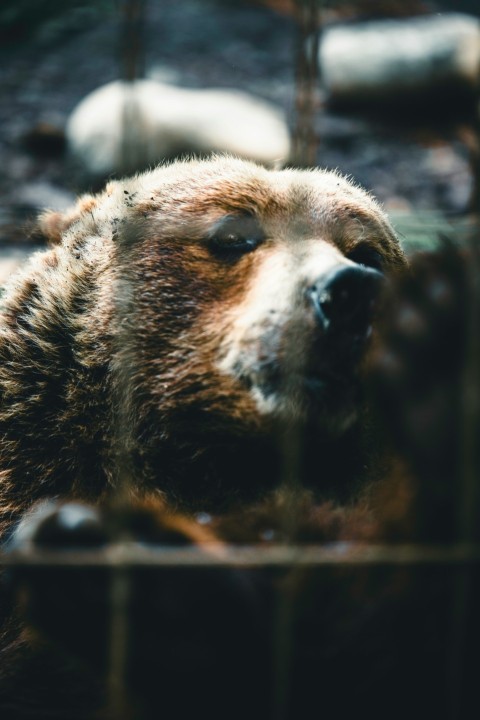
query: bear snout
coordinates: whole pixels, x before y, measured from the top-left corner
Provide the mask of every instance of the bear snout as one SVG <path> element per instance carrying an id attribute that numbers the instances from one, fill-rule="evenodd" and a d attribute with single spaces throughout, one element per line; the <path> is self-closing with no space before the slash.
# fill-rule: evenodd
<path id="1" fill-rule="evenodd" d="M 307 300 L 313 310 L 314 316 L 318 327 L 322 335 L 332 340 L 346 337 L 356 341 L 362 341 L 368 337 L 375 309 L 384 280 L 384 276 L 376 270 L 360 265 L 342 265 L 337 266 L 327 274 L 319 278 L 306 289 Z"/>
<path id="2" fill-rule="evenodd" d="M 261 413 L 290 412 L 298 416 L 305 414 L 325 417 L 326 422 L 344 415 L 352 418 L 358 390 L 360 364 L 365 352 L 385 278 L 378 270 L 343 259 L 333 264 L 314 279 L 305 277 L 305 271 L 290 279 L 290 293 L 276 296 L 266 282 L 256 283 L 256 287 L 267 295 L 260 304 L 255 295 L 257 315 L 242 312 L 239 316 L 243 322 L 227 335 L 220 367 L 222 371 L 232 375 L 254 396 Z M 284 304 L 275 306 L 275 302 Z"/>

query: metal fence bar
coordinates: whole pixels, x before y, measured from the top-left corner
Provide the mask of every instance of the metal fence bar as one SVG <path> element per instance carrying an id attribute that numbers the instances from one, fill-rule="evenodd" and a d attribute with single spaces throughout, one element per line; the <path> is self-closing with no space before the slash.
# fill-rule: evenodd
<path id="1" fill-rule="evenodd" d="M 143 76 L 144 70 L 144 31 L 146 8 L 147 0 L 122 0 L 120 9 L 122 18 L 121 34 L 120 41 L 120 54 L 121 76 L 125 81 L 132 82 Z"/>
<path id="2" fill-rule="evenodd" d="M 295 66 L 296 82 L 295 113 L 295 125 L 293 133 L 292 151 L 293 163 L 299 166 L 314 167 L 317 163 L 317 152 L 318 140 L 315 128 L 315 115 L 319 102 L 319 50 L 320 16 L 323 0 L 295 0 L 295 16 L 298 26 Z"/>
<path id="3" fill-rule="evenodd" d="M 480 456 L 478 446 L 480 427 L 480 237 L 480 109 L 477 104 L 474 117 L 473 127 L 475 135 L 472 162 L 472 185 L 473 189 L 470 207 L 473 217 L 473 229 L 470 233 L 466 245 L 470 260 L 469 267 L 468 331 L 466 361 L 463 378 L 462 395 L 462 408 L 463 412 L 461 432 L 462 444 L 460 450 L 460 476 L 459 501 L 457 511 L 457 529 L 459 541 L 466 543 L 474 543 L 478 534 L 479 508 Z M 452 708 L 451 713 L 453 720 L 463 717 L 466 709 L 463 702 L 466 651 L 469 633 L 468 628 L 468 620 L 471 610 L 473 579 L 471 566 L 466 566 L 458 569 L 453 608 L 452 639 L 450 671 Z M 477 99 L 480 100 L 480 64 L 477 75 Z"/>
<path id="4" fill-rule="evenodd" d="M 122 0 L 120 8 L 121 22 L 119 57 L 121 76 L 125 83 L 122 121 L 123 127 L 119 166 L 127 174 L 144 163 L 144 149 L 137 136 L 141 129 L 142 123 L 134 92 L 134 83 L 144 75 L 144 32 L 147 0 Z M 118 392 L 118 404 L 115 428 L 116 466 L 115 491 L 111 502 L 119 508 L 128 504 L 134 476 L 131 458 L 131 387 L 130 372 L 131 353 L 124 350 L 131 346 L 129 319 L 132 299 L 132 287 L 128 277 L 121 277 L 117 283 L 115 300 L 119 326 L 122 330 L 116 349 L 120 362 Z M 131 580 L 128 563 L 115 562 L 109 566 L 112 570 L 110 584 L 110 604 L 108 695 L 109 713 L 117 720 L 129 720 L 131 715 L 126 686 L 126 678 L 128 658 L 129 621 L 128 608 L 131 591 Z M 129 539 L 126 528 L 118 527 L 119 546 L 128 544 Z"/>
<path id="5" fill-rule="evenodd" d="M 148 547 L 121 541 L 96 550 L 47 551 L 35 549 L 0 555 L 0 566 L 91 567 L 117 568 L 122 567 L 169 567 L 177 565 L 185 567 L 213 566 L 257 567 L 282 566 L 286 567 L 348 565 L 357 566 L 394 565 L 403 566 L 432 565 L 462 566 L 480 563 L 480 544 L 459 543 L 448 545 L 401 544 L 397 545 L 375 545 L 340 542 L 323 545 L 273 545 L 268 547 L 227 545 L 220 547 L 215 543 L 210 549 L 208 545 L 202 547 L 174 548 L 168 546 Z"/>
<path id="6" fill-rule="evenodd" d="M 114 720 L 130 720 L 131 716 L 129 699 L 126 690 L 126 678 L 128 655 L 129 624 L 128 615 L 128 605 L 131 589 L 128 565 L 114 565 L 110 586 L 110 627 L 109 650 L 108 696 L 109 710 Z"/>
<path id="7" fill-rule="evenodd" d="M 296 92 L 295 103 L 295 126 L 292 145 L 293 164 L 299 166 L 316 166 L 317 138 L 315 128 L 315 117 L 318 101 L 318 77 L 319 15 L 323 0 L 295 0 L 295 18 L 297 22 L 297 35 L 295 65 Z M 289 715 L 291 673 L 295 638 L 294 625 L 296 608 L 293 577 L 288 584 L 280 584 L 277 589 L 274 609 L 272 719 L 283 720 Z M 282 463 L 280 482 L 286 497 L 282 528 L 288 543 L 295 543 L 298 519 L 297 492 L 301 485 L 302 463 L 304 450 L 303 423 L 298 422 L 282 425 L 277 439 L 281 453 Z M 299 369 L 292 366 L 298 362 L 292 356 L 283 382 L 288 383 L 288 374 Z"/>

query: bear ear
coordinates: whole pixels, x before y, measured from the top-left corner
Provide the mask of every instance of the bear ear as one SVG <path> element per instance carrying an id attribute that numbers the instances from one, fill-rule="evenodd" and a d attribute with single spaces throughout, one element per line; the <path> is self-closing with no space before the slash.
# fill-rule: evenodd
<path id="1" fill-rule="evenodd" d="M 71 217 L 60 212 L 54 211 L 46 211 L 39 216 L 38 220 L 33 232 L 35 239 L 46 241 L 49 244 L 57 244 L 61 241 L 63 233 L 71 223 Z"/>
<path id="2" fill-rule="evenodd" d="M 64 213 L 56 211 L 50 210 L 45 211 L 39 216 L 31 234 L 32 238 L 52 245 L 59 244 L 66 231 L 86 213 L 91 213 L 97 205 L 97 199 L 91 195 L 87 194 L 80 197 L 75 205 Z"/>

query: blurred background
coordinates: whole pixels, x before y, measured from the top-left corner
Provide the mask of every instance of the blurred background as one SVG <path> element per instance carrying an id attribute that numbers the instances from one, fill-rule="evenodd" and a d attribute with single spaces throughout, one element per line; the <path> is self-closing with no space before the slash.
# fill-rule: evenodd
<path id="1" fill-rule="evenodd" d="M 442 231 L 462 233 L 478 207 L 478 109 L 480 53 L 480 8 L 477 1 L 425 2 L 418 0 L 181 0 L 3 0 L 0 10 L 0 255 L 3 277 L 34 243 L 28 227 L 41 208 L 65 209 L 79 192 L 99 189 L 105 180 L 187 153 L 233 152 L 272 166 L 291 165 L 333 167 L 353 177 L 383 201 L 407 248 L 430 245 Z"/>

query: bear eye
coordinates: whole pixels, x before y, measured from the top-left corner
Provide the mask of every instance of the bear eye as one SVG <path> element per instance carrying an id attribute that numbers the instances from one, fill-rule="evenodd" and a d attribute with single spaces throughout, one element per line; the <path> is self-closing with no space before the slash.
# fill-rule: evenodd
<path id="1" fill-rule="evenodd" d="M 354 262 L 363 266 L 374 269 L 380 272 L 384 271 L 383 259 L 381 253 L 376 250 L 372 247 L 366 244 L 359 244 L 352 251 L 347 254 L 347 257 Z"/>
<path id="2" fill-rule="evenodd" d="M 223 256 L 232 257 L 238 256 L 252 251 L 264 240 L 265 236 L 255 217 L 249 215 L 233 216 L 234 215 L 225 217 L 216 224 L 209 235 L 209 247 L 215 253 Z"/>

